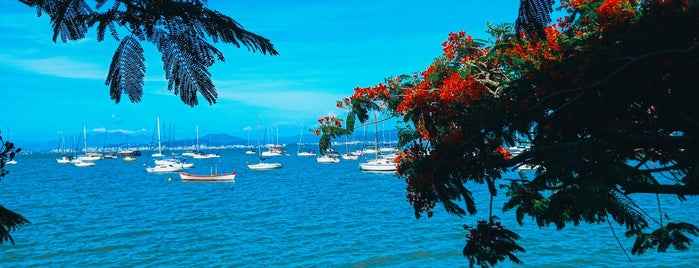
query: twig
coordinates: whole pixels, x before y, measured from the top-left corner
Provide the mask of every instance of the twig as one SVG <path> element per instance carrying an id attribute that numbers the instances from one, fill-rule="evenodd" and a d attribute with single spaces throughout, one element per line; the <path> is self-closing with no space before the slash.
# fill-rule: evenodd
<path id="1" fill-rule="evenodd" d="M 620 247 L 624 254 L 631 263 L 632 261 L 632 260 L 623 246 L 620 240 L 616 234 L 614 229 L 609 218 L 609 214 L 608 213 L 605 209 L 605 212 L 607 212 L 606 217 L 608 224 L 612 233 Z"/>

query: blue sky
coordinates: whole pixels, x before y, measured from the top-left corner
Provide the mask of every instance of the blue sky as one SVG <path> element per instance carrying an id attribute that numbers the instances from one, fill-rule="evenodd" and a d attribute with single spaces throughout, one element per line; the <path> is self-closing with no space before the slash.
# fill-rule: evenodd
<path id="1" fill-rule="evenodd" d="M 243 137 L 256 130 L 256 117 L 260 126 L 279 130 L 279 135 L 299 135 L 302 123 L 306 129 L 316 126 L 316 119 L 327 114 L 342 115 L 343 111 L 335 108 L 335 101 L 351 95 L 356 86 L 370 86 L 382 81 L 386 77 L 422 71 L 440 52 L 442 43 L 449 33 L 463 30 L 477 37 L 485 37 L 486 22 L 501 23 L 515 21 L 518 1 L 381 1 L 209 1 L 209 7 L 232 17 L 250 31 L 270 39 L 279 52 L 280 56 L 269 56 L 228 45 L 216 45 L 226 56 L 226 62 L 218 62 L 210 70 L 219 95 L 217 103 L 211 106 L 201 96 L 199 106 L 189 107 L 167 89 L 160 56 L 152 45 L 144 43 L 147 70 L 143 97 L 141 103 L 130 103 L 125 95 L 119 105 L 110 100 L 108 88 L 104 83 L 110 61 L 117 43 L 108 37 L 98 43 L 92 30 L 84 40 L 66 43 L 53 43 L 49 20 L 46 16 L 37 17 L 35 10 L 13 0 L 5 0 L 0 11 L 0 65 L 2 112 L 0 116 L 0 130 L 14 141 L 58 140 L 58 132 L 80 133 L 84 124 L 90 132 L 152 133 L 158 116 L 163 126 L 173 126 L 176 138 L 195 137 L 195 127 L 199 126 L 200 135 L 222 133 Z"/>

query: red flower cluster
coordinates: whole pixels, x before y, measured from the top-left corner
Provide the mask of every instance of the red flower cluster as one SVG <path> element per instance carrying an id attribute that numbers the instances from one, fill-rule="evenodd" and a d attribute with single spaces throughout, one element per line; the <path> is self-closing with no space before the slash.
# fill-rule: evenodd
<path id="1" fill-rule="evenodd" d="M 354 90 L 354 94 L 349 99 L 363 99 L 367 100 L 372 101 L 378 100 L 383 98 L 386 99 L 390 98 L 390 93 L 387 87 L 382 82 L 377 85 L 372 87 L 356 87 Z"/>
<path id="2" fill-rule="evenodd" d="M 505 148 L 505 147 L 501 145 L 496 150 L 498 153 L 502 155 L 504 159 L 511 159 L 513 156 L 508 148 Z"/>

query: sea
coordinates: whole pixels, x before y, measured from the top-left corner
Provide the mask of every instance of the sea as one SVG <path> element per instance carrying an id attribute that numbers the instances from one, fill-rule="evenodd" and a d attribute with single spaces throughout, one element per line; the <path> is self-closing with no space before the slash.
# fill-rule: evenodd
<path id="1" fill-rule="evenodd" d="M 209 174 L 214 167 L 219 173 L 237 171 L 236 182 L 182 182 L 176 173 L 155 174 L 146 172 L 146 167 L 153 164 L 151 157 L 141 156 L 134 162 L 111 159 L 98 160 L 91 168 L 56 163 L 54 154 L 18 155 L 18 164 L 5 166 L 11 172 L 0 181 L 0 205 L 25 216 L 31 223 L 11 232 L 15 245 L 7 242 L 0 245 L 0 267 L 469 267 L 468 261 L 461 253 L 466 241 L 463 225 L 472 225 L 488 216 L 488 194 L 484 185 L 469 185 L 479 203 L 477 215 L 462 218 L 448 214 L 438 204 L 433 217 L 416 218 L 406 198 L 406 183 L 393 173 L 364 172 L 359 169 L 357 161 L 343 161 L 335 164 L 318 164 L 314 157 L 297 157 L 294 148 L 287 148 L 291 153 L 268 160 L 283 163 L 282 169 L 258 171 L 250 170 L 244 164 L 258 161 L 257 156 L 244 154 L 244 149 L 220 150 L 220 158 L 191 160 L 196 166 L 189 173 Z M 688 251 L 669 250 L 664 253 L 650 251 L 643 255 L 631 255 L 632 238 L 624 238 L 624 226 L 609 223 L 570 225 L 559 231 L 553 226 L 538 228 L 530 218 L 521 226 L 516 223 L 514 213 L 501 211 L 505 193 L 498 193 L 493 213 L 500 217 L 504 225 L 522 236 L 519 242 L 527 251 L 516 254 L 523 263 L 502 262 L 496 267 L 699 267 L 699 237 L 689 236 L 694 242 Z M 660 209 L 655 195 L 636 195 L 637 203 L 650 215 L 668 215 L 663 220 L 683 221 L 699 225 L 699 198 L 693 197 L 680 203 L 676 196 L 660 196 Z M 518 172 L 506 173 L 504 178 L 520 178 Z"/>

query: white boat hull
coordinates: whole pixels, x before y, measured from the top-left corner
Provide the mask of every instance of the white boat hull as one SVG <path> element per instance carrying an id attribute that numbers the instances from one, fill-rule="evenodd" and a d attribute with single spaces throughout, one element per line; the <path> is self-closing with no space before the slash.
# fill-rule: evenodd
<path id="1" fill-rule="evenodd" d="M 281 156 L 281 153 L 276 152 L 272 152 L 266 151 L 261 153 L 262 156 L 269 156 L 267 157 L 274 156 Z"/>
<path id="2" fill-rule="evenodd" d="M 95 161 L 100 160 L 103 158 L 99 156 L 79 156 L 77 159 L 81 161 Z"/>
<path id="3" fill-rule="evenodd" d="M 323 155 L 325 156 L 318 157 L 317 160 L 318 163 L 338 163 L 340 162 L 339 158 L 335 157 L 327 156 L 329 155 Z"/>
<path id="4" fill-rule="evenodd" d="M 76 161 L 72 161 L 72 162 L 75 166 L 80 167 L 94 166 L 95 164 L 94 162 L 84 161 L 78 160 L 74 160 Z"/>
<path id="5" fill-rule="evenodd" d="M 397 164 L 388 159 L 374 159 L 376 160 L 371 160 L 365 163 L 360 163 L 360 169 L 366 171 L 396 171 L 397 167 Z"/>
<path id="6" fill-rule="evenodd" d="M 222 174 L 202 175 L 192 174 L 181 172 L 179 174 L 182 181 L 191 181 L 214 182 L 235 182 L 236 171 L 232 173 L 226 174 Z"/>
<path id="7" fill-rule="evenodd" d="M 359 156 L 358 155 L 348 154 L 344 154 L 341 156 L 343 160 L 358 160 L 359 158 Z"/>
<path id="8" fill-rule="evenodd" d="M 182 170 L 182 167 L 174 165 L 157 165 L 154 167 L 150 167 L 146 168 L 146 171 L 150 173 L 155 173 L 174 172 L 178 172 Z"/>
<path id="9" fill-rule="evenodd" d="M 260 170 L 277 169 L 282 167 L 282 164 L 280 163 L 258 163 L 256 164 L 247 164 L 248 168 L 252 170 Z"/>

